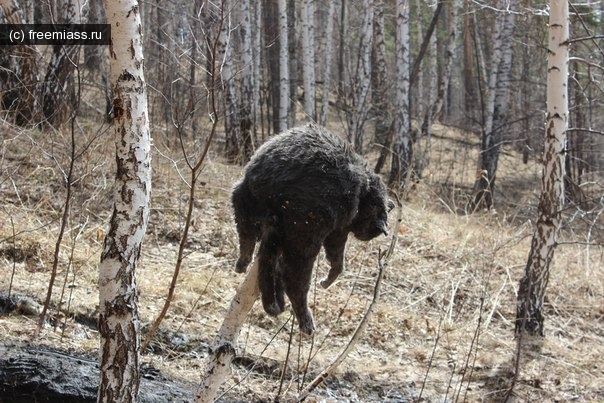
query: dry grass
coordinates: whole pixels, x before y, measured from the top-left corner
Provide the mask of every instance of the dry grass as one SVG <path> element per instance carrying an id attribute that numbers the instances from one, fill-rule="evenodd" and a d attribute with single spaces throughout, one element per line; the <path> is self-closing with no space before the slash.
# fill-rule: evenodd
<path id="1" fill-rule="evenodd" d="M 417 184 L 404 208 L 398 247 L 383 280 L 381 301 L 363 338 L 335 376 L 317 390 L 310 401 L 446 401 L 500 401 L 514 374 L 516 341 L 513 336 L 516 290 L 525 265 L 529 247 L 539 182 L 539 166 L 533 162 L 522 166 L 520 156 L 509 150 L 500 157 L 497 212 L 462 215 L 474 177 L 476 150 L 463 145 L 479 141 L 466 133 L 439 127 L 433 146 L 433 158 L 425 180 Z M 526 340 L 514 395 L 515 401 L 604 401 L 604 302 L 603 248 L 573 242 L 585 240 L 585 229 L 569 212 L 563 237 L 568 242 L 558 248 L 548 290 L 545 340 Z M 370 301 L 376 274 L 378 249 L 385 250 L 389 241 L 385 237 L 368 243 L 349 242 L 346 271 L 328 291 L 314 285 L 311 298 L 318 330 L 313 340 L 300 340 L 288 314 L 271 319 L 256 305 L 240 337 L 240 358 L 223 400 L 230 401 L 272 400 L 277 396 L 285 361 L 287 366 L 281 389 L 282 400 L 291 398 L 345 346 Z M 193 228 L 175 299 L 158 337 L 143 359 L 169 375 L 197 384 L 204 357 L 241 276 L 233 272 L 237 243 L 229 202 L 229 188 L 242 171 L 212 156 L 203 171 L 204 186 L 199 189 Z M 42 301 L 46 292 L 64 190 L 60 168 L 65 166 L 68 138 L 23 132 L 3 138 L 0 189 L 4 202 L 0 227 L 0 261 L 5 266 L 0 275 L 0 291 L 7 291 L 12 277 L 12 292 Z M 94 316 L 99 302 L 95 278 L 103 234 L 111 209 L 112 147 L 107 137 L 97 139 L 78 163 L 78 178 L 73 213 L 60 255 L 59 278 L 54 290 L 52 323 L 34 343 L 96 355 L 99 335 L 81 319 Z M 144 326 L 150 323 L 160 311 L 172 273 L 186 202 L 188 176 L 183 159 L 156 140 L 152 213 L 138 278 L 140 289 L 140 314 Z M 37 318 L 14 313 L 0 318 L 0 336 L 4 343 L 26 343 L 32 336 Z M 320 254 L 316 277 L 323 277 L 328 267 Z M 90 141 L 94 135 L 80 138 Z"/>

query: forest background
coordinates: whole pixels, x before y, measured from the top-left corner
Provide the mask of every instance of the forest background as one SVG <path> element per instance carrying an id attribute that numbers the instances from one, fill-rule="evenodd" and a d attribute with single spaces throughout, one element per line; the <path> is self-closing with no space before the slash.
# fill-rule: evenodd
<path id="1" fill-rule="evenodd" d="M 139 273 L 143 336 L 162 310 L 174 268 L 180 271 L 167 315 L 142 358 L 171 374 L 195 384 L 200 364 L 239 278 L 232 271 L 237 242 L 227 197 L 244 164 L 263 141 L 288 128 L 312 119 L 349 140 L 392 187 L 406 189 L 398 249 L 386 274 L 381 305 L 362 342 L 338 374 L 316 393 L 339 400 L 500 400 L 512 387 L 519 400 L 604 400 L 604 375 L 601 367 L 604 278 L 602 259 L 603 218 L 602 1 L 571 2 L 571 51 L 568 96 L 570 107 L 562 230 L 546 303 L 546 336 L 520 360 L 513 329 L 517 287 L 525 264 L 538 203 L 543 145 L 546 83 L 548 1 L 408 1 L 400 14 L 394 1 L 199 1 L 141 2 L 150 127 L 153 139 L 153 190 L 150 221 Z M 98 260 L 111 210 L 114 143 L 108 130 L 112 98 L 106 46 L 11 46 L 1 50 L 2 152 L 0 187 L 3 203 L 0 249 L 6 268 L 0 278 L 8 315 L 1 318 L 6 343 L 22 343 L 36 335 L 34 344 L 94 354 L 99 342 L 96 332 Z M 297 339 L 288 318 L 269 319 L 256 307 L 245 330 L 241 356 L 247 358 L 225 399 L 238 399 L 251 393 L 262 400 L 294 395 L 346 341 L 370 300 L 380 242 L 350 245 L 346 277 L 329 291 L 314 290 L 314 308 L 321 331 L 312 343 Z M 102 3 L 92 0 L 83 7 L 73 0 L 47 2 L 0 1 L 5 22 L 104 22 Z"/>

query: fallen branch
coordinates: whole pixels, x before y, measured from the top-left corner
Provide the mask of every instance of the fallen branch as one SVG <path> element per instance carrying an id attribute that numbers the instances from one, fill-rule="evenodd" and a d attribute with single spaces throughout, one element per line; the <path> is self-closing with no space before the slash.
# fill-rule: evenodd
<path id="1" fill-rule="evenodd" d="M 239 287 L 231 302 L 215 341 L 213 349 L 206 359 L 205 370 L 202 376 L 202 381 L 195 394 L 195 402 L 199 403 L 214 402 L 220 387 L 224 382 L 231 369 L 231 363 L 236 353 L 236 344 L 242 325 L 260 293 L 258 285 L 258 260 L 255 259 L 246 277 Z"/>

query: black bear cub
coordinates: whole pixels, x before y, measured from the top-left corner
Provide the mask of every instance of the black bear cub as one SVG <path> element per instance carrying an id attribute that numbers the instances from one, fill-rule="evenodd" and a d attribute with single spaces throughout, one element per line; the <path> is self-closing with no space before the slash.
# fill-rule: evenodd
<path id="1" fill-rule="evenodd" d="M 259 148 L 247 165 L 242 179 L 235 184 L 232 194 L 232 200 L 240 245 L 240 253 L 235 270 L 243 274 L 251 260 L 256 242 L 260 241 L 258 254 L 259 268 L 259 284 L 264 310 L 274 317 L 285 310 L 284 293 L 288 296 L 302 332 L 311 335 L 314 330 L 313 316 L 307 305 L 307 294 L 309 290 L 314 262 L 322 245 L 331 267 L 327 276 L 320 284 L 325 288 L 329 287 L 343 270 L 344 250 L 348 235 L 351 231 L 358 240 L 367 241 L 387 232 L 387 215 L 394 205 L 388 200 L 386 188 L 380 177 L 368 170 L 364 161 L 345 141 L 331 134 L 325 128 L 312 124 L 292 129 L 274 137 Z"/>

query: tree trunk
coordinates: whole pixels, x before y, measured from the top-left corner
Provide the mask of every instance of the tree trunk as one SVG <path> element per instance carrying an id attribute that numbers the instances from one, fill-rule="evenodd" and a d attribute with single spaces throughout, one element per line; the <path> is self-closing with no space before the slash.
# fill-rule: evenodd
<path id="1" fill-rule="evenodd" d="M 371 79 L 371 54 L 373 38 L 374 4 L 373 0 L 364 0 L 363 3 L 364 14 L 360 33 L 359 52 L 357 61 L 356 74 L 352 96 L 352 106 L 348 111 L 347 115 L 348 125 L 348 141 L 353 144 L 357 153 L 362 154 L 364 141 L 363 128 L 368 113 L 369 105 L 369 99 Z"/>
<path id="2" fill-rule="evenodd" d="M 517 303 L 515 330 L 517 335 L 523 332 L 532 335 L 544 335 L 544 324 L 543 309 L 545 293 L 560 227 L 561 215 L 564 199 L 564 183 L 566 131 L 568 127 L 568 61 L 569 17 L 567 0 L 550 0 L 547 88 L 547 108 L 544 152 L 543 156 L 544 166 L 542 178 L 542 189 L 538 209 L 538 218 L 524 275 L 520 282 Z"/>
<path id="3" fill-rule="evenodd" d="M 279 133 L 287 130 L 288 126 L 289 104 L 289 66 L 288 31 L 287 7 L 286 0 L 278 0 L 279 32 L 279 86 L 279 108 L 278 129 L 275 131 Z"/>
<path id="4" fill-rule="evenodd" d="M 346 46 L 348 35 L 348 19 L 347 0 L 341 0 L 340 17 L 339 43 L 338 62 L 338 102 L 344 106 L 345 103 L 343 98 L 346 96 L 345 84 L 349 82 L 347 73 L 348 69 L 349 53 L 349 46 Z"/>
<path id="5" fill-rule="evenodd" d="M 532 109 L 531 102 L 532 93 L 531 88 L 533 84 L 528 80 L 525 79 L 521 81 L 520 88 L 520 96 L 521 110 L 527 113 Z M 524 144 L 522 150 L 524 164 L 528 163 L 531 146 L 531 119 L 527 117 L 522 120 L 522 131 L 524 138 Z M 532 50 L 527 46 L 522 46 L 521 77 L 529 77 L 530 71 L 533 64 L 533 59 Z M 525 28 L 523 31 L 523 43 L 529 43 L 532 33 L 530 29 Z M 529 13 L 524 18 L 525 21 L 524 26 L 529 27 L 533 26 L 533 16 Z M 524 4 L 525 8 L 530 6 L 530 0 L 525 0 Z"/>
<path id="6" fill-rule="evenodd" d="M 464 106 L 465 114 L 471 118 L 473 117 L 477 108 L 476 100 L 478 95 L 475 86 L 475 79 L 476 75 L 475 70 L 475 56 L 473 40 L 472 41 L 473 23 L 472 14 L 470 8 L 470 0 L 464 0 L 463 27 L 463 56 L 464 60 L 463 65 L 464 101 Z"/>
<path id="7" fill-rule="evenodd" d="M 217 8 L 214 13 L 219 17 L 218 25 L 220 29 L 216 55 L 216 65 L 219 66 L 221 88 L 224 94 L 224 121 L 226 141 L 225 146 L 225 153 L 228 160 L 235 162 L 240 157 L 241 131 L 240 118 L 237 99 L 237 93 L 235 85 L 235 72 L 233 66 L 233 46 L 231 34 L 231 5 L 229 0 L 222 0 L 213 6 Z M 212 90 L 216 91 L 219 89 L 215 88 Z"/>
<path id="8" fill-rule="evenodd" d="M 242 326 L 248 314 L 260 294 L 258 283 L 258 260 L 255 259 L 244 280 L 238 288 L 231 302 L 220 329 L 216 337 L 213 348 L 206 361 L 201 383 L 195 395 L 195 403 L 214 402 L 219 389 L 230 371 L 231 362 L 235 356 L 237 340 Z"/>
<path id="9" fill-rule="evenodd" d="M 254 72 L 251 19 L 250 0 L 240 0 L 240 23 L 239 27 L 241 50 L 241 66 L 240 70 L 241 78 L 240 121 L 240 127 L 242 139 L 243 156 L 242 162 L 247 162 L 253 153 L 254 149 L 252 128 L 255 126 L 253 86 L 253 76 Z"/>
<path id="10" fill-rule="evenodd" d="M 410 83 L 412 83 L 410 90 L 410 113 L 414 116 L 423 116 L 423 110 L 425 109 L 424 90 L 424 76 L 421 63 L 418 63 L 419 56 L 423 57 L 423 55 L 419 55 L 415 59 L 411 68 L 410 77 Z M 421 48 L 423 43 L 424 33 L 423 18 L 416 18 L 415 26 L 417 44 L 410 44 L 410 46 L 417 46 L 421 53 Z M 423 15 L 421 6 L 422 0 L 414 0 L 415 14 L 419 16 Z M 421 137 L 416 138 L 411 138 L 415 142 L 417 139 L 421 148 Z M 414 76 L 414 70 L 417 65 L 417 71 Z"/>
<path id="11" fill-rule="evenodd" d="M 106 74 L 106 70 L 104 67 L 107 60 L 105 54 L 106 47 L 102 46 L 84 46 L 84 62 L 86 67 L 89 71 L 94 73 L 99 72 L 102 74 Z M 106 22 L 105 11 L 103 7 L 103 0 L 89 0 L 89 4 L 87 18 L 87 23 L 92 24 L 105 24 Z"/>
<path id="12" fill-rule="evenodd" d="M 297 12 L 297 4 L 300 3 L 296 0 L 287 0 L 287 22 L 288 32 L 287 36 L 288 40 L 288 53 L 289 67 L 288 71 L 289 91 L 289 104 L 288 111 L 287 128 L 295 127 L 297 120 L 296 114 L 297 108 L 298 91 L 299 83 L 299 78 L 298 65 L 299 61 L 297 57 L 290 57 L 299 53 L 299 44 L 296 39 L 300 27 L 297 26 L 299 20 Z"/>
<path id="13" fill-rule="evenodd" d="M 422 178 L 424 169 L 427 167 L 429 159 L 431 147 L 431 141 L 432 125 L 442 110 L 448 92 L 452 68 L 456 53 L 455 49 L 456 43 L 459 0 L 450 0 L 447 4 L 448 17 L 446 47 L 441 74 L 439 78 L 436 66 L 432 66 L 433 72 L 430 77 L 438 77 L 432 79 L 437 81 L 436 94 L 433 101 L 426 109 L 419 136 L 423 140 L 421 148 L 417 146 L 415 162 L 415 173 L 418 178 Z M 435 18 L 440 14 L 438 10 L 444 3 L 439 3 L 435 12 Z M 438 59 L 436 47 L 436 43 L 434 43 L 434 59 Z M 433 81 L 430 88 L 434 87 Z"/>
<path id="14" fill-rule="evenodd" d="M 253 61 L 252 96 L 252 109 L 255 123 L 260 120 L 259 124 L 254 124 L 252 129 L 253 131 L 253 144 L 258 143 L 258 131 L 262 129 L 262 109 L 260 106 L 261 101 L 260 92 L 261 82 L 263 86 L 265 81 L 265 76 L 262 72 L 262 60 L 264 55 L 261 50 L 263 45 L 262 38 L 262 1 L 255 1 L 253 12 L 252 34 L 253 46 Z"/>
<path id="15" fill-rule="evenodd" d="M 384 14 L 384 4 L 383 0 L 375 0 L 375 7 L 374 32 L 374 41 L 372 49 L 372 62 L 371 87 L 372 107 L 375 116 L 374 137 L 374 142 L 380 146 L 380 156 L 376 163 L 375 170 L 376 174 L 380 172 L 386 160 L 390 146 L 390 141 L 391 136 L 389 136 L 391 121 L 388 98 L 388 87 L 386 65 L 386 56 Z"/>
<path id="16" fill-rule="evenodd" d="M 331 67 L 334 48 L 334 38 L 333 32 L 335 9 L 335 1 L 329 1 L 325 35 L 326 41 L 324 60 L 323 85 L 321 111 L 319 119 L 319 123 L 324 126 L 326 125 L 328 115 L 331 78 Z"/>
<path id="17" fill-rule="evenodd" d="M 269 127 L 268 134 L 272 132 L 276 133 L 280 132 L 281 127 L 280 118 L 281 110 L 280 99 L 280 90 L 281 86 L 280 77 L 280 42 L 285 39 L 280 35 L 280 17 L 278 3 L 286 0 L 278 0 L 277 2 L 273 1 L 264 1 L 262 4 L 264 27 L 264 47 L 266 50 L 266 61 L 268 72 L 266 107 L 266 112 L 267 122 L 270 122 Z"/>
<path id="18" fill-rule="evenodd" d="M 316 121 L 315 101 L 316 97 L 315 92 L 315 71 L 314 32 L 315 28 L 314 19 L 314 0 L 303 0 L 301 12 L 302 28 L 302 50 L 303 60 L 302 64 L 303 78 L 304 100 L 304 111 L 307 119 L 311 121 Z"/>
<path id="19" fill-rule="evenodd" d="M 0 47 L 0 107 L 14 115 L 14 122 L 20 126 L 32 125 L 36 123 L 36 118 L 39 111 L 38 100 L 39 86 L 38 71 L 39 53 L 35 45 L 17 45 Z M 30 19 L 18 0 L 0 0 L 0 5 L 8 24 L 18 24 L 33 23 L 33 19 Z"/>
<path id="20" fill-rule="evenodd" d="M 143 72 L 143 55 L 141 17 L 137 0 L 117 1 L 105 0 L 107 18 L 112 30 L 110 52 L 110 74 L 114 97 L 113 102 L 113 122 L 116 145 L 116 172 L 114 209 L 106 237 L 99 267 L 99 288 L 100 300 L 99 331 L 101 342 L 99 402 L 136 402 L 138 395 L 140 378 L 139 373 L 140 342 L 138 308 L 138 292 L 136 280 L 136 268 L 148 222 L 151 189 L 150 140 L 146 85 Z"/>
<path id="21" fill-rule="evenodd" d="M 48 65 L 44 81 L 43 99 L 42 106 L 46 123 L 56 128 L 64 122 L 75 107 L 77 101 L 76 100 L 75 80 L 73 76 L 73 72 L 79 63 L 79 54 L 81 47 L 76 45 L 61 45 L 57 44 L 53 46 L 52 55 Z M 56 3 L 57 11 L 56 19 L 58 23 L 83 23 L 83 17 L 80 13 L 80 6 L 73 0 L 63 0 Z"/>
<path id="22" fill-rule="evenodd" d="M 396 29 L 395 56 L 397 61 L 395 82 L 396 92 L 395 96 L 394 131 L 394 141 L 390 175 L 389 178 L 389 185 L 393 187 L 404 187 L 408 169 L 410 169 L 412 146 L 410 135 L 409 92 L 410 57 L 409 48 L 409 5 L 408 1 L 402 0 L 397 0 L 396 5 Z"/>
<path id="23" fill-rule="evenodd" d="M 486 121 L 483 130 L 481 149 L 479 156 L 478 167 L 474 189 L 475 198 L 472 206 L 472 210 L 482 207 L 489 209 L 493 206 L 496 175 L 499 153 L 504 131 L 507 125 L 508 95 L 512 67 L 513 45 L 512 36 L 515 26 L 515 12 L 499 13 L 497 19 L 497 28 L 494 33 L 489 90 L 486 107 Z M 518 0 L 513 0 L 511 6 L 516 4 Z"/>

